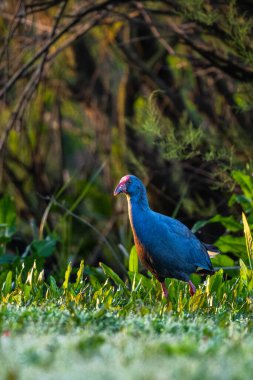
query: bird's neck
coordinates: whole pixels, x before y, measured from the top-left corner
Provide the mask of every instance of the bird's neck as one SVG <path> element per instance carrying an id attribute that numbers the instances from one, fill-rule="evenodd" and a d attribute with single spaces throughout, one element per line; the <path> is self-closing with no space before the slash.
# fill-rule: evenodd
<path id="1" fill-rule="evenodd" d="M 129 207 L 138 209 L 139 211 L 142 210 L 144 211 L 149 210 L 149 205 L 146 193 L 145 191 L 142 192 L 135 195 L 129 196 L 131 195 L 127 195 L 128 205 Z"/>
<path id="2" fill-rule="evenodd" d="M 130 222 L 131 226 L 133 230 L 134 231 L 137 226 L 137 225 L 142 224 L 145 218 L 145 213 L 149 211 L 150 209 L 146 193 L 142 194 L 138 194 L 138 198 L 137 196 L 131 196 L 127 195 L 128 205 L 128 210 Z"/>

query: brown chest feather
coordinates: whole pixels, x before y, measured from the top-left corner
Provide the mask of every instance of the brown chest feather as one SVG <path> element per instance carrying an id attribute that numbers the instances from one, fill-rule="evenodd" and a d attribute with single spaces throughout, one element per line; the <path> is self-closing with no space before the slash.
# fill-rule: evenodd
<path id="1" fill-rule="evenodd" d="M 155 270 L 154 265 L 152 258 L 149 254 L 148 252 L 137 238 L 134 235 L 134 239 L 136 250 L 137 250 L 138 256 L 143 266 L 148 270 L 155 276 L 157 277 L 158 275 L 157 271 Z"/>

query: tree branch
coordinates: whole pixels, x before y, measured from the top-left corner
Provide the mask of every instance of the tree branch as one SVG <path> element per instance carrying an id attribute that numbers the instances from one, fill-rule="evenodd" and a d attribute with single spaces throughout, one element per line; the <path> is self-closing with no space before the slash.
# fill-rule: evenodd
<path id="1" fill-rule="evenodd" d="M 13 75 L 0 92 L 0 98 L 14 85 L 17 80 L 21 78 L 32 65 L 53 45 L 67 32 L 73 28 L 77 24 L 87 15 L 96 11 L 100 11 L 105 9 L 109 7 L 109 6 L 113 6 L 120 2 L 119 0 L 108 0 L 96 6 L 93 6 L 77 14 L 75 18 L 57 33 L 46 43 L 44 47 L 37 52 L 30 61 L 29 61 L 24 65 Z"/>

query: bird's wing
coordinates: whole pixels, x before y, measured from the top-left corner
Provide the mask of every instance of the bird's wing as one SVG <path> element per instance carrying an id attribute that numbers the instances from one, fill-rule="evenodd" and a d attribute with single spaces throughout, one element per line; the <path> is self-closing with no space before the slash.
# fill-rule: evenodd
<path id="1" fill-rule="evenodd" d="M 190 229 L 181 222 L 178 220 L 159 213 L 155 213 L 158 217 L 161 222 L 166 224 L 168 228 L 169 228 L 171 232 L 184 238 L 193 238 L 197 239 L 195 235 L 192 233 Z"/>
<path id="2" fill-rule="evenodd" d="M 212 265 L 208 254 L 207 249 L 203 243 L 195 236 L 189 228 L 179 221 L 175 219 L 162 214 L 156 213 L 159 220 L 166 225 L 170 233 L 178 236 L 182 241 L 182 245 L 188 247 L 193 261 L 196 266 L 208 270 L 212 270 Z"/>

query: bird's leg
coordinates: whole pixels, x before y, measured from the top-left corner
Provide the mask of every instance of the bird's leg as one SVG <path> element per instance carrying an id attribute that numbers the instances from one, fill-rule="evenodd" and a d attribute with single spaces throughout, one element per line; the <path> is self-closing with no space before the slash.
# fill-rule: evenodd
<path id="1" fill-rule="evenodd" d="M 164 280 L 162 283 L 161 281 L 161 287 L 163 292 L 163 296 L 167 299 L 168 299 L 168 293 L 165 282 Z"/>
<path id="2" fill-rule="evenodd" d="M 196 288 L 190 279 L 189 282 L 188 281 L 189 284 L 191 297 L 192 296 L 196 293 Z"/>

